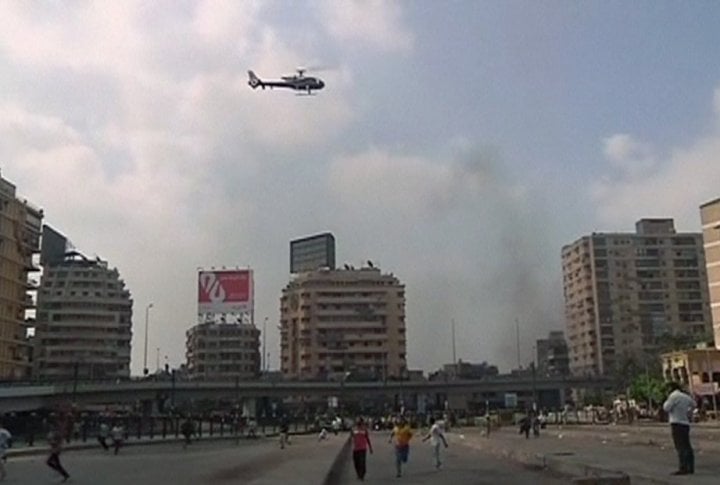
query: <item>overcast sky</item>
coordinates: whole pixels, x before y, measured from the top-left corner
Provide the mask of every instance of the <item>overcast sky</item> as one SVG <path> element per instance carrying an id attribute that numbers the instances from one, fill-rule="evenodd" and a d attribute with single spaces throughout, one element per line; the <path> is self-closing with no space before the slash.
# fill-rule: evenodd
<path id="1" fill-rule="evenodd" d="M 714 2 L 628 1 L 286 1 L 37 1 L 0 1 L 0 169 L 24 197 L 45 209 L 45 222 L 66 234 L 81 252 L 106 259 L 120 271 L 134 297 L 133 373 L 141 372 L 145 306 L 153 301 L 149 345 L 176 365 L 184 361 L 185 330 L 196 322 L 197 267 L 252 266 L 256 277 L 256 321 L 269 317 L 268 348 L 273 369 L 279 366 L 279 293 L 288 280 L 288 240 L 328 229 L 336 235 L 338 262 L 359 265 L 369 258 L 407 285 L 408 358 L 410 367 L 431 370 L 451 360 L 450 319 L 457 320 L 458 356 L 464 360 L 493 362 L 505 369 L 516 363 L 514 319 L 520 320 L 524 363 L 530 360 L 534 341 L 552 329 L 563 329 L 560 246 L 594 230 L 632 230 L 634 221 L 644 216 L 676 218 L 679 229 L 699 231 L 699 204 L 720 195 L 720 62 L 718 58 L 720 5 Z M 267 78 L 290 74 L 299 66 L 319 67 L 327 88 L 312 98 L 281 90 L 252 91 L 247 84 L 247 69 Z"/>

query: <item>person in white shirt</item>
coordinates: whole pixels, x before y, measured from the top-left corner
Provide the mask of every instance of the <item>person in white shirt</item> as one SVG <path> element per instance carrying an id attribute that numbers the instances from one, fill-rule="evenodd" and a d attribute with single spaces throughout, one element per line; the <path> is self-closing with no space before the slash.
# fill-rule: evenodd
<path id="1" fill-rule="evenodd" d="M 5 461 L 6 461 L 7 450 L 11 445 L 12 436 L 10 432 L 0 423 L 0 480 L 4 480 L 7 474 L 6 469 Z"/>
<path id="2" fill-rule="evenodd" d="M 99 427 L 98 434 L 98 441 L 101 445 L 104 450 L 107 451 L 110 449 L 107 443 L 107 438 L 109 437 L 110 431 L 109 426 L 104 422 L 102 422 Z"/>
<path id="3" fill-rule="evenodd" d="M 111 429 L 110 434 L 113 442 L 114 450 L 114 454 L 117 455 L 122 444 L 124 436 L 124 430 L 122 426 L 118 423 Z"/>
<path id="4" fill-rule="evenodd" d="M 682 390 L 681 386 L 675 382 L 670 382 L 670 388 L 672 391 L 669 395 L 663 406 L 664 411 L 668 414 L 674 445 L 678 454 L 679 464 L 679 469 L 672 474 L 676 475 L 694 474 L 694 455 L 689 436 L 690 424 L 695 406 L 695 402 L 693 398 Z"/>
<path id="5" fill-rule="evenodd" d="M 430 418 L 429 422 L 431 426 L 429 433 L 423 438 L 423 442 L 429 439 L 431 442 L 436 469 L 440 469 L 442 465 L 441 458 L 441 443 L 445 448 L 449 447 L 447 441 L 443 432 L 443 428 L 436 422 L 434 418 Z"/>

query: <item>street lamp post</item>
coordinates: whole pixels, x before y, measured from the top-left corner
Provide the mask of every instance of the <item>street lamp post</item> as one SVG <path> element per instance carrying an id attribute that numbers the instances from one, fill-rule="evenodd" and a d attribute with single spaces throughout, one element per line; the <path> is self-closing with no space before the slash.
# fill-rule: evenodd
<path id="1" fill-rule="evenodd" d="M 149 303 L 146 308 L 145 317 L 145 330 L 144 353 L 144 363 L 143 374 L 147 376 L 149 372 L 147 360 L 148 356 L 148 337 L 149 315 L 149 310 L 153 307 L 153 303 Z"/>
<path id="2" fill-rule="evenodd" d="M 267 370 L 266 349 L 266 328 L 268 320 L 268 317 L 265 317 L 263 322 L 262 337 L 262 342 L 261 369 L 261 373 L 263 373 Z"/>

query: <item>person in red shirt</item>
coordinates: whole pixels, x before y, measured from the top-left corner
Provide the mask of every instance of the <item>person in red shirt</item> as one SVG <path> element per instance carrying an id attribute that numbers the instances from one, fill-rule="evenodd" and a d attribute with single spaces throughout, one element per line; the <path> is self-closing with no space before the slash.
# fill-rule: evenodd
<path id="1" fill-rule="evenodd" d="M 372 455 L 373 451 L 369 436 L 369 433 L 362 418 L 358 418 L 351 432 L 352 445 L 353 449 L 353 460 L 354 466 L 358 479 L 363 480 L 366 474 L 366 459 L 368 450 Z"/>

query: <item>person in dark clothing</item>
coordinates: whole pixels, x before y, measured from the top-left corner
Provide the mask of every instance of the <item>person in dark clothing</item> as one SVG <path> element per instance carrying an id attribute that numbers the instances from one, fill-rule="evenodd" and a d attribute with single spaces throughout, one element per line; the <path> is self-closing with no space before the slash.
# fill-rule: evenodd
<path id="1" fill-rule="evenodd" d="M 184 443 L 183 448 L 186 448 L 191 442 L 192 437 L 195 432 L 194 424 L 190 418 L 187 418 L 181 426 L 181 431 L 184 438 Z"/>
<path id="2" fill-rule="evenodd" d="M 50 454 L 46 462 L 48 466 L 63 476 L 63 482 L 68 480 L 70 476 L 68 472 L 63 468 L 59 457 L 62 450 L 62 446 L 63 436 L 57 427 L 48 434 L 48 443 L 50 446 Z"/>
<path id="3" fill-rule="evenodd" d="M 35 412 L 31 413 L 28 421 L 27 436 L 26 442 L 28 447 L 34 447 L 35 436 L 38 430 L 39 425 L 37 416 Z"/>
<path id="4" fill-rule="evenodd" d="M 525 434 L 526 439 L 528 439 L 531 428 L 531 419 L 529 416 L 525 416 L 520 420 L 520 424 L 519 433 L 521 434 Z"/>
<path id="5" fill-rule="evenodd" d="M 366 460 L 368 450 L 372 455 L 373 451 L 369 436 L 369 433 L 362 418 L 358 418 L 355 427 L 352 429 L 351 434 L 353 450 L 353 462 L 357 477 L 362 481 L 365 477 L 366 473 Z"/>

